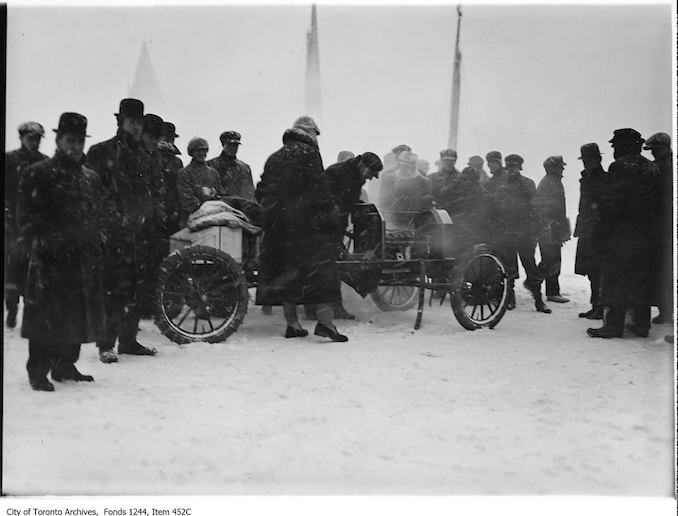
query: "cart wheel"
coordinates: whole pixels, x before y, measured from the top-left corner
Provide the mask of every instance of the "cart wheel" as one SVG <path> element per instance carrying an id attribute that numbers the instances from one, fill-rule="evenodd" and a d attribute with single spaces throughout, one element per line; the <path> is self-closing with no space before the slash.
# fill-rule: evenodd
<path id="1" fill-rule="evenodd" d="M 469 331 L 485 327 L 492 328 L 497 325 L 506 312 L 508 286 L 505 268 L 500 259 L 490 251 L 482 250 L 474 255 L 459 268 L 453 276 L 451 302 L 453 313 L 460 324 Z"/>
<path id="2" fill-rule="evenodd" d="M 382 311 L 404 311 L 409 309 L 417 304 L 418 296 L 418 288 L 414 286 L 379 286 L 375 291 L 370 294 L 372 299 Z"/>
<path id="3" fill-rule="evenodd" d="M 173 253 L 165 259 L 161 265 L 156 292 L 156 309 L 155 322 L 161 332 L 171 340 L 180 344 L 196 341 L 221 342 L 237 330 L 246 315 L 249 296 L 247 288 L 247 282 L 239 265 L 227 254 L 217 249 L 203 246 L 192 246 Z"/>

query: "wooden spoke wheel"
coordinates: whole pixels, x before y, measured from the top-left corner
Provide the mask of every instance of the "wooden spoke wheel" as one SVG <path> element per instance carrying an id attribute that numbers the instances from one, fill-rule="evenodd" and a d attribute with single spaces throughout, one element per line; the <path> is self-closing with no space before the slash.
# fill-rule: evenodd
<path id="1" fill-rule="evenodd" d="M 404 311 L 413 307 L 417 304 L 418 296 L 418 288 L 414 286 L 397 286 L 380 286 L 373 292 L 370 295 L 373 300 L 382 311 Z"/>
<path id="2" fill-rule="evenodd" d="M 240 267 L 231 256 L 215 248 L 200 246 L 192 246 L 171 254 L 161 265 L 156 294 L 156 308 L 155 321 L 161 332 L 171 340 L 181 344 L 195 341 L 222 342 L 240 327 L 246 313 L 249 297 L 246 280 Z"/>
<path id="3" fill-rule="evenodd" d="M 456 271 L 453 280 L 451 302 L 453 313 L 460 324 L 466 329 L 473 330 L 485 327 L 492 328 L 502 319 L 506 311 L 508 288 L 506 271 L 502 262 L 495 254 L 486 250 L 481 250 L 475 254 Z"/>

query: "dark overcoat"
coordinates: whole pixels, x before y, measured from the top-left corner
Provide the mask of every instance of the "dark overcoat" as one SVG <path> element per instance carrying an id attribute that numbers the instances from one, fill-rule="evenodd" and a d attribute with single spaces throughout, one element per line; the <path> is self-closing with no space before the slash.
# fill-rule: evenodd
<path id="1" fill-rule="evenodd" d="M 261 180 L 257 187 L 256 197 L 263 207 L 263 235 L 260 257 L 260 271 L 256 299 L 257 304 L 276 305 L 286 302 L 300 304 L 331 303 L 341 299 L 335 261 L 337 255 L 336 234 L 343 231 L 327 179 L 323 172 L 322 160 L 316 142 L 302 130 L 294 128 L 286 131 L 283 136 L 283 147 L 271 155 L 266 162 Z"/>
<path id="2" fill-rule="evenodd" d="M 558 246 L 570 238 L 570 229 L 566 214 L 565 194 L 561 175 L 553 173 L 547 173 L 537 187 L 533 202 L 537 219 L 537 238 L 541 244 Z"/>
<path id="3" fill-rule="evenodd" d="M 167 231 L 167 235 L 171 235 L 179 231 L 180 227 L 179 223 L 180 217 L 180 213 L 179 196 L 177 186 L 177 173 L 183 166 L 181 159 L 168 149 L 162 149 L 160 152 L 160 169 L 164 185 L 164 203 Z"/>
<path id="4" fill-rule="evenodd" d="M 600 220 L 600 207 L 601 199 L 604 193 L 606 182 L 606 173 L 601 165 L 590 171 L 585 170 L 581 171 L 579 209 L 574 231 L 574 236 L 578 238 L 575 263 L 575 273 L 581 275 L 596 275 L 600 274 L 604 251 L 603 240 L 599 234 Z"/>
<path id="5" fill-rule="evenodd" d="M 495 216 L 495 211 L 493 199 L 485 189 L 476 181 L 468 180 L 463 177 L 457 182 L 455 195 L 452 203 L 447 210 L 453 223 L 455 246 L 462 253 L 481 243 L 489 243 L 491 238 L 491 229 Z"/>
<path id="6" fill-rule="evenodd" d="M 410 227 L 414 218 L 420 213 L 429 210 L 433 207 L 433 198 L 431 194 L 431 180 L 415 171 L 412 175 L 404 176 L 399 172 L 396 175 L 393 204 L 389 207 L 392 214 L 392 219 L 396 226 L 400 228 Z"/>
<path id="7" fill-rule="evenodd" d="M 25 307 L 21 336 L 31 339 L 48 339 L 53 342 L 74 343 L 91 342 L 101 338 L 104 325 L 104 311 L 102 281 L 103 253 L 103 242 L 100 181 L 96 173 L 57 151 L 54 157 L 31 166 L 23 174 L 19 187 L 18 220 L 21 238 L 30 251 L 25 296 Z"/>
<path id="8" fill-rule="evenodd" d="M 250 201 L 254 201 L 254 185 L 251 170 L 248 164 L 234 157 L 227 155 L 223 151 L 218 157 L 208 161 L 207 164 L 218 171 L 225 196 L 231 196 L 240 197 Z"/>
<path id="9" fill-rule="evenodd" d="M 459 171 L 455 168 L 449 171 L 440 170 L 436 172 L 429 174 L 428 178 L 431 180 L 431 191 L 437 208 L 449 211 L 449 209 L 455 201 L 454 198 L 456 185 L 460 177 Z"/>
<path id="10" fill-rule="evenodd" d="M 667 304 L 672 304 L 672 293 L 675 288 L 675 282 L 673 278 L 673 236 L 676 230 L 673 220 L 673 153 L 669 152 L 664 158 L 653 161 L 659 170 L 658 183 L 658 200 L 655 213 L 656 222 L 655 227 L 656 232 L 655 237 L 657 251 L 656 256 L 657 261 L 655 269 L 654 280 L 655 289 L 659 296 L 664 297 L 663 302 Z M 660 297 L 653 299 L 653 304 L 659 304 Z"/>
<path id="11" fill-rule="evenodd" d="M 181 209 L 180 224 L 185 225 L 188 216 L 196 211 L 205 201 L 216 199 L 217 195 L 224 194 L 223 188 L 218 171 L 206 163 L 200 163 L 193 160 L 187 166 L 179 170 L 177 174 L 177 187 Z"/>
<path id="12" fill-rule="evenodd" d="M 537 229 L 536 218 L 533 201 L 536 191 L 535 181 L 519 174 L 514 177 L 505 172 L 492 185 L 491 193 L 496 212 L 492 227 L 493 241 L 500 243 L 507 240 L 513 242 L 520 240 L 527 241 L 534 241 Z"/>
<path id="13" fill-rule="evenodd" d="M 31 152 L 22 146 L 21 148 L 7 153 L 5 159 L 5 196 L 4 219 L 4 242 L 5 246 L 4 255 L 4 268 L 5 274 L 4 283 L 6 289 L 22 291 L 25 278 L 28 257 L 23 246 L 18 244 L 17 211 L 16 213 L 19 181 L 24 170 L 33 164 L 48 159 L 49 157 L 39 152 Z"/>
<path id="14" fill-rule="evenodd" d="M 654 164 L 639 154 L 628 154 L 617 159 L 610 165 L 601 203 L 601 234 L 605 236 L 605 257 L 602 269 L 601 303 L 607 306 L 614 306 L 634 304 L 650 304 L 653 287 L 651 282 L 656 250 L 653 239 L 654 210 L 657 199 L 657 181 L 658 171 Z"/>
<path id="15" fill-rule="evenodd" d="M 166 232 L 162 181 L 159 171 L 159 157 L 156 152 L 149 156 L 125 131 L 119 130 L 115 137 L 91 147 L 87 156 L 88 163 L 98 174 L 101 179 L 105 214 L 104 228 L 106 232 L 104 288 L 111 296 L 128 303 L 147 304 L 151 302 L 152 286 L 157 272 L 155 268 L 160 237 Z"/>
<path id="16" fill-rule="evenodd" d="M 363 157 L 360 155 L 342 162 L 336 163 L 330 166 L 325 170 L 325 174 L 329 182 L 333 199 L 338 208 L 341 220 L 345 227 L 348 222 L 348 217 L 354 205 L 360 201 L 361 192 L 365 181 L 360 172 L 358 164 Z"/>

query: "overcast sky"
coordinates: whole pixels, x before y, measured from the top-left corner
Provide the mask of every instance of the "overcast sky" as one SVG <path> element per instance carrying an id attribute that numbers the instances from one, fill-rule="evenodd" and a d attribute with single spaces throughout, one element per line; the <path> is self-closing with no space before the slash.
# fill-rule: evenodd
<path id="1" fill-rule="evenodd" d="M 267 156 L 281 145 L 281 135 L 303 111 L 305 34 L 310 24 L 310 6 L 100 7 L 31 7 L 10 5 L 8 10 L 7 105 L 8 148 L 16 147 L 16 127 L 25 120 L 37 120 L 50 130 L 42 149 L 49 154 L 55 149 L 51 131 L 62 111 L 77 111 L 89 117 L 89 145 L 111 137 L 116 129 L 114 116 L 120 99 L 128 95 L 144 41 L 160 85 L 160 98 L 143 98 L 148 110 L 176 123 L 182 152 L 191 136 L 204 136 L 210 143 L 212 156 L 219 152 L 218 134 L 231 128 L 244 134 L 240 157 L 251 164 L 257 177 Z M 634 127 L 646 137 L 657 131 L 672 132 L 672 39 L 670 3 L 632 6 L 491 6 L 471 5 L 463 6 L 461 119 L 458 151 L 463 165 L 469 156 L 496 149 L 525 156 L 525 175 L 538 181 L 543 175 L 542 161 L 549 155 L 563 154 L 568 165 L 565 173 L 570 205 L 576 204 L 580 163 L 576 160 L 581 143 L 599 142 L 607 165 L 612 157 L 608 142 L 615 128 Z M 453 56 L 457 9 L 451 4 L 435 6 L 318 6 L 323 111 L 320 146 L 326 166 L 334 162 L 339 150 L 386 152 L 398 143 L 407 143 L 421 156 L 434 163 L 447 141 Z"/>

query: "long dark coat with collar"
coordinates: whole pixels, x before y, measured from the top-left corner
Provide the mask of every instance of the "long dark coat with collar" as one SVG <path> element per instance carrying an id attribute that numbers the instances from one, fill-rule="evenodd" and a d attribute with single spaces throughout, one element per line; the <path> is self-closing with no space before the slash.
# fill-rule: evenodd
<path id="1" fill-rule="evenodd" d="M 601 203 L 601 221 L 600 234 L 604 236 L 605 254 L 602 271 L 601 303 L 607 306 L 636 305 L 650 304 L 653 296 L 653 287 L 652 280 L 656 257 L 654 234 L 658 171 L 654 164 L 639 154 L 628 154 L 617 159 L 610 165 Z"/>
<path id="2" fill-rule="evenodd" d="M 590 171 L 585 170 L 581 171 L 579 209 L 574 231 L 574 236 L 578 238 L 575 263 L 575 273 L 581 275 L 596 275 L 600 273 L 603 260 L 603 254 L 604 250 L 603 243 L 598 233 L 600 225 L 600 206 L 606 183 L 606 173 L 601 165 Z"/>
<path id="3" fill-rule="evenodd" d="M 148 154 L 124 131 L 119 130 L 116 136 L 104 142 L 92 146 L 87 155 L 87 163 L 100 177 L 103 190 L 103 202 L 105 213 L 104 226 L 106 233 L 104 287 L 109 294 L 128 303 L 151 304 L 152 286 L 156 275 L 157 253 L 160 240 L 166 231 L 166 220 L 163 200 L 164 190 L 159 168 L 160 160 L 158 153 Z"/>
<path id="4" fill-rule="evenodd" d="M 256 298 L 257 304 L 276 305 L 286 302 L 300 304 L 331 303 L 341 299 L 335 264 L 337 252 L 337 233 L 343 231 L 327 179 L 324 174 L 322 161 L 316 142 L 300 129 L 288 129 L 283 136 L 283 147 L 271 155 L 266 162 L 261 180 L 257 187 L 256 197 L 264 209 L 263 224 L 264 232 L 260 255 L 259 283 Z"/>
<path id="5" fill-rule="evenodd" d="M 31 165 L 47 159 L 47 156 L 37 151 L 32 152 L 22 146 L 21 148 L 7 153 L 5 157 L 5 203 L 4 212 L 5 276 L 4 283 L 6 289 L 22 292 L 27 263 L 27 257 L 22 245 L 17 244 L 18 235 L 17 218 L 17 201 L 19 181 L 24 171 Z"/>
<path id="6" fill-rule="evenodd" d="M 20 235 L 30 254 L 25 293 L 25 307 L 21 336 L 31 339 L 47 339 L 56 343 L 78 343 L 95 341 L 101 337 L 104 325 L 104 309 L 102 281 L 103 269 L 103 241 L 101 201 L 101 186 L 98 174 L 58 152 L 54 157 L 33 165 L 26 170 L 20 181 L 17 212 Z"/>

